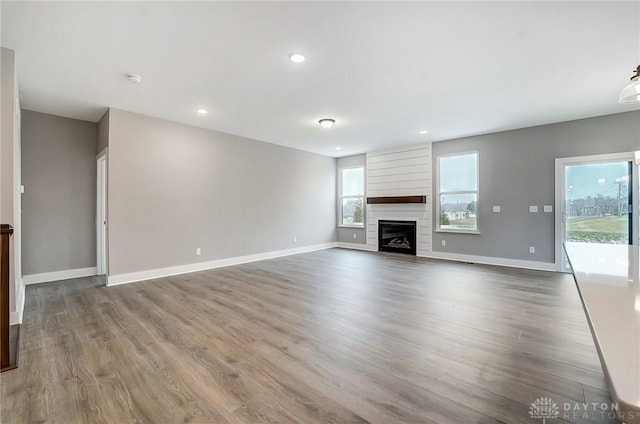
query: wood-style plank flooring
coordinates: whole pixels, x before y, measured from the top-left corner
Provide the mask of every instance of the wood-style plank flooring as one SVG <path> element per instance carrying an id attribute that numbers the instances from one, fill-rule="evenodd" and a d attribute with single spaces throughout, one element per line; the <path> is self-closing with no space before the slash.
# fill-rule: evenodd
<path id="1" fill-rule="evenodd" d="M 0 375 L 2 424 L 34 422 L 69 423 L 168 423 L 191 422 L 246 423 L 535 423 L 528 415 L 530 402 L 548 396 L 560 405 L 561 415 L 548 423 L 581 423 L 614 422 L 605 415 L 563 419 L 562 403 L 610 401 L 600 365 L 572 277 L 568 275 L 430 260 L 408 256 L 337 249 L 328 250 L 107 288 L 98 277 L 27 286 L 25 319 L 21 330 L 19 369 Z"/>

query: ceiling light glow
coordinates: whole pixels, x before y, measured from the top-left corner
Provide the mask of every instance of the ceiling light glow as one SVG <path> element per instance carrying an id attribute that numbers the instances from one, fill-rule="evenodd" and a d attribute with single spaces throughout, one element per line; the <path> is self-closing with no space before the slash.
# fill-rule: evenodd
<path id="1" fill-rule="evenodd" d="M 195 109 L 198 114 L 201 115 L 206 115 L 208 114 L 208 110 L 207 109 L 202 107 L 199 107 Z"/>
<path id="2" fill-rule="evenodd" d="M 294 62 L 295 63 L 301 63 L 305 61 L 305 56 L 299 53 L 291 53 L 289 56 L 290 61 Z"/>
<path id="3" fill-rule="evenodd" d="M 333 127 L 335 123 L 335 119 L 325 118 L 318 121 L 321 127 L 327 129 L 329 129 Z"/>
<path id="4" fill-rule="evenodd" d="M 423 135 L 428 133 L 428 131 L 426 130 L 421 130 L 420 129 L 419 134 Z"/>

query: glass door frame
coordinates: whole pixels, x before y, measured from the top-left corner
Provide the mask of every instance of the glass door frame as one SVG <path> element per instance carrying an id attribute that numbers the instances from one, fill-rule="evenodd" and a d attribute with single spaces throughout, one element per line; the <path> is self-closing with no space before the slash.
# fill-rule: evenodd
<path id="1" fill-rule="evenodd" d="M 565 172 L 566 166 L 571 165 L 594 164 L 601 163 L 629 161 L 632 165 L 632 195 L 631 193 L 632 216 L 630 220 L 631 230 L 631 240 L 633 245 L 638 245 L 639 241 L 640 213 L 639 190 L 639 165 L 634 162 L 634 152 L 616 153 L 562 158 L 556 158 L 555 164 L 555 264 L 558 271 L 563 272 L 569 271 L 566 261 L 563 246 L 564 241 L 566 237 L 566 206 L 565 189 L 566 179 Z"/>

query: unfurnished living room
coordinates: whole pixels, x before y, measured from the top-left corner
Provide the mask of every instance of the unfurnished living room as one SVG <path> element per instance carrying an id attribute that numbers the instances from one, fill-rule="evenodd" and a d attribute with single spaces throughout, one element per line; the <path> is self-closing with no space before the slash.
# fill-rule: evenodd
<path id="1" fill-rule="evenodd" d="M 0 423 L 370 423 L 374 424 L 471 423 L 543 424 L 640 423 L 640 1 L 226 1 L 1 1 L 0 164 L 1 279 L 0 292 Z"/>

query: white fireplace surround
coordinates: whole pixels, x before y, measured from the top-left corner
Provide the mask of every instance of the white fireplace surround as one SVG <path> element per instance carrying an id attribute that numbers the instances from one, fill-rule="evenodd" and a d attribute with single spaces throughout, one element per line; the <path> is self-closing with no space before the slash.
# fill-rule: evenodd
<path id="1" fill-rule="evenodd" d="M 398 149 L 369 153 L 367 155 L 366 177 L 367 187 L 366 193 L 367 197 L 380 197 L 421 195 L 426 196 L 426 204 L 405 204 L 401 203 L 391 204 L 377 204 L 367 205 L 366 223 L 367 237 L 367 250 L 378 250 L 378 220 L 416 221 L 417 256 L 430 256 L 432 249 L 432 220 L 431 215 L 432 207 L 431 146 L 430 142 Z"/>

